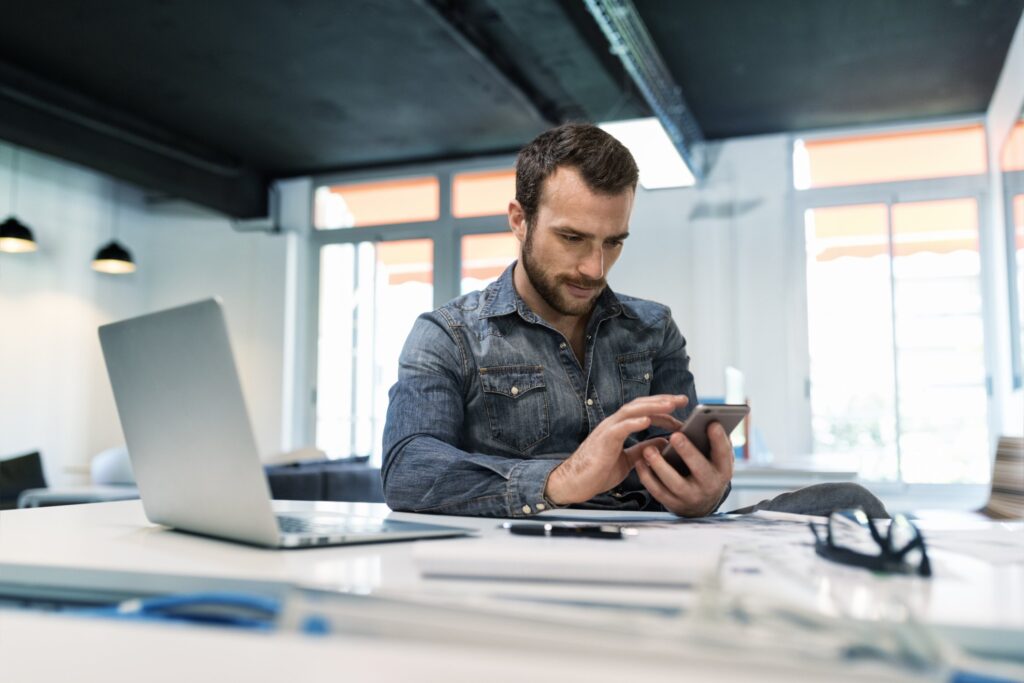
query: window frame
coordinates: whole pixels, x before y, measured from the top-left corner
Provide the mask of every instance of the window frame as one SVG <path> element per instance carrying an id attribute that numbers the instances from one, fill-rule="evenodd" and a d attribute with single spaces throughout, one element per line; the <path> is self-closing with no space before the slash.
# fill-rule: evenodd
<path id="1" fill-rule="evenodd" d="M 452 215 L 452 186 L 454 176 L 460 173 L 493 170 L 507 170 L 514 165 L 515 155 L 497 155 L 459 160 L 432 162 L 318 175 L 312 177 L 307 200 L 309 208 L 309 229 L 302 246 L 306 268 L 305 291 L 304 342 L 302 352 L 305 357 L 299 395 L 307 398 L 298 402 L 294 419 L 299 427 L 293 430 L 303 443 L 314 444 L 316 435 L 316 421 L 320 295 L 320 269 L 321 249 L 327 245 L 419 239 L 433 240 L 434 308 L 439 307 L 459 295 L 461 278 L 461 240 L 464 235 L 498 233 L 509 230 L 506 214 L 460 218 Z M 426 176 L 435 176 L 439 183 L 439 216 L 438 220 L 331 229 L 317 229 L 314 223 L 316 189 L 328 185 L 383 181 Z"/>

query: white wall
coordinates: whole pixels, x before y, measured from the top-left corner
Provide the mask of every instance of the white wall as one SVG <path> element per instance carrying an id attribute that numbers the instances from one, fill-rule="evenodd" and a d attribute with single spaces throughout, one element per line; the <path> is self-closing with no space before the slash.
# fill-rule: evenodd
<path id="1" fill-rule="evenodd" d="M 745 372 L 746 389 L 752 405 L 752 424 L 762 432 L 767 448 L 779 456 L 802 454 L 810 451 L 809 404 L 805 398 L 806 360 L 803 241 L 802 229 L 791 217 L 791 150 L 789 137 L 778 135 L 736 139 L 717 146 L 712 171 L 701 187 L 639 192 L 627 247 L 609 278 L 613 289 L 668 304 L 687 342 L 699 394 L 710 397 L 724 395 L 724 367 L 731 364 Z"/>
<path id="2" fill-rule="evenodd" d="M 95 330 L 106 322 L 218 294 L 226 302 L 230 330 L 257 439 L 263 453 L 276 450 L 281 440 L 281 376 L 283 340 L 285 241 L 282 236 L 234 233 L 227 220 L 182 202 L 148 206 L 139 190 L 124 185 L 117 191 L 119 239 L 131 250 L 140 269 L 133 275 L 117 277 L 96 273 L 88 267 L 96 249 L 110 238 L 114 203 L 113 181 L 98 173 L 20 149 L 16 215 L 34 231 L 40 251 L 30 254 L 0 254 L 0 457 L 30 450 L 41 450 L 49 482 L 58 485 L 85 481 L 89 461 L 96 452 L 123 442 Z M 13 147 L 0 144 L 0 221 L 11 212 L 9 193 Z"/>

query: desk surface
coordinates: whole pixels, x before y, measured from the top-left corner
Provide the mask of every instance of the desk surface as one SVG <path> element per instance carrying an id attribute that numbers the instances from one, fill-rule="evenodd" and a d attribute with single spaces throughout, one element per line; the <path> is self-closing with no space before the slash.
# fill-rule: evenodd
<path id="1" fill-rule="evenodd" d="M 37 590 L 96 591 L 130 595 L 238 587 L 275 593 L 295 584 L 344 594 L 392 596 L 417 595 L 485 596 L 499 587 L 506 596 L 515 590 L 506 583 L 496 586 L 488 582 L 429 579 L 419 575 L 413 553 L 417 544 L 442 542 L 393 543 L 283 551 L 262 549 L 175 532 L 147 522 L 139 500 L 0 512 L 0 593 Z M 996 534 L 1021 548 L 1020 560 L 992 562 L 939 548 L 932 552 L 937 575 L 932 581 L 899 577 L 876 577 L 867 572 L 832 565 L 816 557 L 810 547 L 796 549 L 801 561 L 788 568 L 794 602 L 840 611 L 872 609 L 897 594 L 908 599 L 921 620 L 938 625 L 973 630 L 978 637 L 989 637 L 994 632 L 1024 632 L 1024 526 L 969 521 L 943 525 L 939 531 L 972 535 Z M 632 604 L 687 605 L 694 595 L 684 589 L 608 586 L 539 585 L 521 588 L 535 598 L 561 600 L 574 598 L 612 603 L 625 600 Z M 74 619 L 0 610 L 0 645 L 10 648 L 14 642 L 33 650 L 32 633 L 58 632 L 78 641 L 85 626 Z M 390 513 L 394 519 L 412 519 L 473 527 L 491 541 L 508 536 L 497 528 L 501 520 L 428 516 Z M 318 662 L 313 671 L 350 671 L 386 655 L 373 647 L 359 645 L 355 662 L 342 666 L 335 653 Z M 383 505 L 291 502 L 284 507 L 325 509 L 373 516 L 389 514 Z M 582 670 L 614 672 L 616 658 L 587 657 Z M 732 583 L 737 590 L 764 591 L 760 577 L 742 575 Z M 234 633 L 223 641 L 243 651 L 243 644 L 266 636 Z M 274 640 L 284 649 L 310 647 L 308 639 L 292 636 Z M 381 679 L 399 679 L 410 670 L 383 665 Z M 483 669 L 452 667 L 452 679 L 471 678 Z M 698 526 L 680 525 L 669 529 L 683 541 Z M 152 637 L 148 628 L 130 631 L 143 645 Z M 542 666 L 521 668 L 522 660 L 508 671 L 544 673 Z M 625 546 L 617 542 L 606 542 L 609 553 L 620 553 Z M 633 664 L 619 672 L 637 675 L 643 667 Z M 754 539 L 763 549 L 771 546 L 771 538 Z M 102 629 L 125 629 L 123 624 L 103 623 Z M 661 661 L 662 673 L 679 668 Z M 704 524 L 699 533 L 714 534 L 716 530 Z M 716 663 L 719 679 L 726 672 Z M 480 662 L 468 654 L 465 662 Z M 700 663 L 686 669 L 699 672 Z"/>

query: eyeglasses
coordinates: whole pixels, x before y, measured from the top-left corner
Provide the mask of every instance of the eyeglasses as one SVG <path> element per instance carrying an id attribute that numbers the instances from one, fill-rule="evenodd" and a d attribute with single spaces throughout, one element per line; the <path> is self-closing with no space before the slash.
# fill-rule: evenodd
<path id="1" fill-rule="evenodd" d="M 818 555 L 839 563 L 860 567 L 880 572 L 914 574 L 930 578 L 932 572 L 923 537 L 918 529 L 902 514 L 894 515 L 884 535 L 879 530 L 875 522 L 860 508 L 834 511 L 830 516 L 827 524 L 808 523 L 815 538 L 815 548 Z"/>

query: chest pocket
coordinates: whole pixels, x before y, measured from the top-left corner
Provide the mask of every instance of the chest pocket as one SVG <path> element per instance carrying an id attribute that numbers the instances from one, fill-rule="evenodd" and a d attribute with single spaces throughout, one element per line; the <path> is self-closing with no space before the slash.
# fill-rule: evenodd
<path id="1" fill-rule="evenodd" d="M 491 434 L 495 440 L 524 454 L 550 435 L 549 399 L 542 366 L 517 365 L 481 368 L 479 372 Z"/>
<path id="2" fill-rule="evenodd" d="M 644 351 L 618 356 L 617 360 L 621 390 L 621 403 L 625 404 L 639 397 L 650 395 L 650 391 L 652 376 L 652 362 L 649 351 Z"/>

